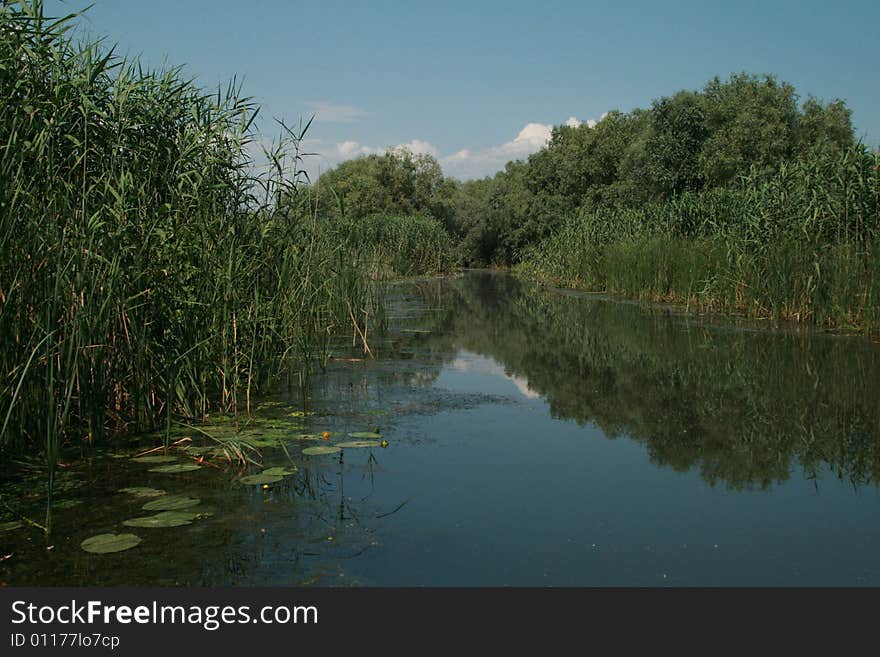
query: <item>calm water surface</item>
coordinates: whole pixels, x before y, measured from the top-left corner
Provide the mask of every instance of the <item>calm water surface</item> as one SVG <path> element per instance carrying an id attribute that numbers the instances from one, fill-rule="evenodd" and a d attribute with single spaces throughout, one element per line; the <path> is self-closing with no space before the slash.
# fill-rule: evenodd
<path id="1" fill-rule="evenodd" d="M 277 396 L 262 414 L 301 424 L 281 431 L 333 431 L 335 441 L 348 432 L 379 428 L 389 447 L 343 450 L 342 455 L 302 456 L 306 441 L 289 440 L 287 450 L 300 472 L 267 490 L 239 483 L 240 471 L 208 468 L 187 475 L 152 474 L 147 466 L 99 452 L 68 470 L 64 498 L 74 505 L 58 510 L 51 550 L 37 530 L 22 529 L 0 533 L 0 581 L 10 585 L 301 585 L 880 585 L 880 345 L 866 339 L 756 330 L 686 317 L 665 310 L 543 289 L 500 274 L 470 272 L 461 276 L 392 285 L 386 297 L 387 326 L 371 338 L 375 359 L 362 360 L 363 350 L 340 347 L 326 374 L 313 376 L 304 400 L 298 391 Z M 139 515 L 142 502 L 116 491 L 123 486 L 151 486 L 198 497 L 215 515 L 182 528 L 130 530 L 120 521 Z M 131 551 L 108 555 L 89 555 L 78 548 L 83 538 L 108 531 L 135 531 L 144 541 Z M 290 463 L 282 449 L 264 450 L 267 465 Z M 291 420 L 290 413 L 303 408 L 315 415 Z M 39 506 L 41 492 L 35 483 L 30 502 Z"/>

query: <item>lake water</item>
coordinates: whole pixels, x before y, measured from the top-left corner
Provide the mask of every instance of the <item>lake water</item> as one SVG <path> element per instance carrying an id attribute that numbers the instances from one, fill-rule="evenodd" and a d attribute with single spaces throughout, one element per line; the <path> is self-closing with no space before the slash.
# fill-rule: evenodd
<path id="1" fill-rule="evenodd" d="M 386 295 L 386 327 L 370 331 L 371 358 L 358 346 L 340 345 L 326 373 L 312 376 L 304 398 L 298 390 L 274 396 L 256 415 L 269 418 L 252 433 L 333 432 L 332 445 L 350 432 L 379 430 L 389 446 L 344 450 L 338 454 L 305 457 L 300 450 L 325 442 L 285 439 L 285 449 L 264 448 L 265 465 L 297 464 L 298 473 L 266 488 L 240 484 L 241 471 L 209 467 L 187 474 L 154 473 L 145 465 L 99 452 L 71 465 L 62 477 L 64 508 L 57 509 L 50 550 L 39 530 L 23 528 L 0 533 L 1 582 L 10 585 L 461 585 L 465 586 L 550 585 L 880 585 L 880 345 L 867 339 L 742 326 L 624 302 L 539 288 L 503 274 L 470 271 L 460 276 L 391 284 Z M 148 486 L 199 498 L 214 515 L 181 528 L 126 529 L 120 521 L 141 515 L 144 501 L 116 491 L 124 486 Z M 135 532 L 143 543 L 125 552 L 96 556 L 80 550 L 79 542 L 95 533 Z M 30 503 L 38 509 L 41 491 L 35 474 Z"/>

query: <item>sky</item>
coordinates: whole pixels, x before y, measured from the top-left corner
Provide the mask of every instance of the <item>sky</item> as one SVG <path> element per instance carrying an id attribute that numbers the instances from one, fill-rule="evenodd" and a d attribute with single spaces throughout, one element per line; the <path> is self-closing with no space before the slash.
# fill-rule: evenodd
<path id="1" fill-rule="evenodd" d="M 47 14 L 67 13 L 92 5 L 80 23 L 83 36 L 103 36 L 121 54 L 140 57 L 148 66 L 181 65 L 206 88 L 238 78 L 247 94 L 262 104 L 260 128 L 268 140 L 274 132 L 274 117 L 295 125 L 316 115 L 307 133 L 308 167 L 312 177 L 346 159 L 401 146 L 437 157 L 446 174 L 465 179 L 493 175 L 509 160 L 523 158 L 544 146 L 553 125 L 600 120 L 606 111 L 649 107 L 652 100 L 682 89 L 698 89 L 715 76 L 726 78 L 733 72 L 769 73 L 795 85 L 803 100 L 810 94 L 827 101 L 843 98 L 852 110 L 857 135 L 874 148 L 880 141 L 880 1 L 798 1 L 588 2 L 448 1 L 368 2 L 242 0 L 46 0 Z"/>

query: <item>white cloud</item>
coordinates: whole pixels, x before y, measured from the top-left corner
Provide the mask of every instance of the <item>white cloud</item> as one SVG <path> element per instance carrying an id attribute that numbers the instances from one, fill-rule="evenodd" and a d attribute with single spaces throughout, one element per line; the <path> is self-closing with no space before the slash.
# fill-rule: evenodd
<path id="1" fill-rule="evenodd" d="M 438 154 L 438 148 L 429 142 L 423 141 L 418 139 L 414 139 L 409 142 L 397 146 L 392 150 L 406 150 L 415 155 L 429 155 L 436 158 Z"/>
<path id="2" fill-rule="evenodd" d="M 313 101 L 307 103 L 310 112 L 316 115 L 316 121 L 321 122 L 342 122 L 347 123 L 356 121 L 368 114 L 362 109 L 354 106 L 323 101 Z"/>
<path id="3" fill-rule="evenodd" d="M 545 147 L 550 140 L 553 126 L 539 123 L 528 123 L 513 140 L 502 144 L 481 149 L 463 149 L 439 159 L 446 174 L 462 179 L 479 178 L 492 175 L 503 168 L 507 161 L 523 159 Z M 584 125 L 592 129 L 598 124 L 597 120 L 591 119 L 584 121 L 571 115 L 564 124 L 570 127 L 579 127 Z M 603 113 L 598 121 L 606 117 L 608 113 Z"/>
<path id="4" fill-rule="evenodd" d="M 335 166 L 341 162 L 361 156 L 384 153 L 396 150 L 407 150 L 415 155 L 424 154 L 437 158 L 446 174 L 461 179 L 479 178 L 492 175 L 503 168 L 508 161 L 523 159 L 545 147 L 550 140 L 553 125 L 532 122 L 526 124 L 513 139 L 498 145 L 475 149 L 467 148 L 442 156 L 435 145 L 425 140 L 415 139 L 394 146 L 374 147 L 352 140 L 326 144 L 317 139 L 308 141 L 306 150 L 316 153 L 315 157 L 306 158 L 305 164 L 313 181 L 319 173 Z M 564 123 L 571 127 L 586 126 L 593 129 L 599 121 L 593 119 L 583 120 L 571 115 Z M 599 120 L 605 119 L 606 113 Z"/>

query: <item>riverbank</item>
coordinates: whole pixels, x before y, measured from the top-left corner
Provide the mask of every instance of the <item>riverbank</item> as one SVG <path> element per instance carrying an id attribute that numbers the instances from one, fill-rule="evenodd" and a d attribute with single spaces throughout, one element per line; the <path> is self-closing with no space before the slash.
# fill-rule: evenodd
<path id="1" fill-rule="evenodd" d="M 875 154 L 854 150 L 824 169 L 801 163 L 767 179 L 756 175 L 744 179 L 738 187 L 685 194 L 672 200 L 646 204 L 633 208 L 582 212 L 527 252 L 514 269 L 519 275 L 560 286 L 614 294 L 654 302 L 670 302 L 695 311 L 811 325 L 826 329 L 874 334 L 880 331 L 880 162 Z"/>

